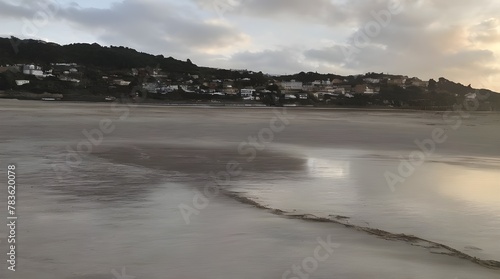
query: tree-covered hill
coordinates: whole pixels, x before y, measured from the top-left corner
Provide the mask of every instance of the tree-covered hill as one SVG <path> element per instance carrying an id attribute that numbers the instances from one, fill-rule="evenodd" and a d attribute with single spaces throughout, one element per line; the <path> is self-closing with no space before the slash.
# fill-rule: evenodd
<path id="1" fill-rule="evenodd" d="M 139 68 L 148 67 L 159 67 L 168 72 L 193 73 L 198 73 L 198 67 L 189 61 L 183 61 L 177 60 L 171 57 L 166 58 L 162 55 L 155 56 L 150 54 L 142 53 L 130 48 L 122 47 L 105 47 L 95 43 L 91 44 L 77 43 L 79 44 L 62 45 L 34 40 L 20 40 L 16 38 L 0 38 L 0 65 L 24 63 L 34 63 L 42 65 L 47 65 L 51 63 L 77 63 L 82 65 L 112 70 L 113 69 Z"/>

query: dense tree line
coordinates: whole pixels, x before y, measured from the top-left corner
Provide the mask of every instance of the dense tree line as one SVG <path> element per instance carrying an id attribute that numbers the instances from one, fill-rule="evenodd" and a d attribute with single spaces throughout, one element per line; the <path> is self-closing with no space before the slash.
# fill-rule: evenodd
<path id="1" fill-rule="evenodd" d="M 105 69 L 124 69 L 150 67 L 161 67 L 164 71 L 186 73 L 199 73 L 198 67 L 189 60 L 185 61 L 177 60 L 171 57 L 166 58 L 162 55 L 155 56 L 150 54 L 142 53 L 130 48 L 113 46 L 109 47 L 100 46 L 99 44 L 78 44 L 62 45 L 33 40 L 20 40 L 16 38 L 0 38 L 0 65 L 24 63 L 35 63 L 43 66 L 47 66 L 51 63 L 61 63 L 68 62 L 81 64 L 87 66 Z"/>

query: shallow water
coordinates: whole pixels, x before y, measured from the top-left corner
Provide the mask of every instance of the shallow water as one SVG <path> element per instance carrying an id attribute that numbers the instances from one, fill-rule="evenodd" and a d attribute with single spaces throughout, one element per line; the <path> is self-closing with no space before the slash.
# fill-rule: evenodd
<path id="1" fill-rule="evenodd" d="M 500 260 L 500 244 L 494 240 L 499 238 L 500 216 L 500 162 L 490 160 L 489 165 L 461 164 L 459 158 L 447 158 L 446 162 L 436 158 L 419 167 L 404 183 L 398 185 L 393 193 L 383 174 L 388 170 L 396 170 L 399 163 L 398 157 L 382 156 L 379 151 L 323 150 L 305 151 L 307 161 L 303 172 L 280 173 L 278 177 L 261 182 L 257 178 L 257 173 L 247 179 L 240 180 L 235 191 L 266 206 L 300 214 L 313 214 L 319 217 L 333 217 L 355 225 L 381 229 L 391 232 L 413 235 L 450 246 L 471 255 L 482 258 Z M 482 163 L 486 161 L 479 158 L 474 158 Z"/>

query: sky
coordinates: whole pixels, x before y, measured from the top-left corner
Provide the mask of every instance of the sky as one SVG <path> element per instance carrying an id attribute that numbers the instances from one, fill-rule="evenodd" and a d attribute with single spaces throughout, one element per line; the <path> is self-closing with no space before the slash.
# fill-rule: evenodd
<path id="1" fill-rule="evenodd" d="M 500 92 L 500 1 L 493 0 L 248 0 L 9 0 L 0 0 L 0 36 L 39 39 L 64 44 L 80 42 L 129 47 L 152 54 L 161 54 L 183 60 L 190 59 L 199 66 L 260 71 L 271 74 L 289 74 L 305 71 L 346 75 L 372 72 L 398 74 L 425 79 L 444 77 L 477 88 L 487 88 Z"/>

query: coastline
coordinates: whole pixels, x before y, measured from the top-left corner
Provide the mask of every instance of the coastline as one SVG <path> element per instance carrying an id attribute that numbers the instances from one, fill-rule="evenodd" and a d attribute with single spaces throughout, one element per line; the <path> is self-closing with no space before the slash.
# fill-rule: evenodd
<path id="1" fill-rule="evenodd" d="M 43 98 L 55 98 L 49 101 L 53 103 L 66 104 L 109 104 L 139 106 L 154 106 L 177 107 L 237 107 L 256 108 L 275 107 L 277 106 L 270 106 L 257 102 L 240 101 L 234 102 L 218 101 L 214 102 L 210 101 L 171 101 L 167 102 L 159 100 L 152 100 L 136 101 L 127 99 L 112 101 L 108 101 L 102 96 L 87 97 L 67 99 L 65 101 L 62 94 L 47 93 L 40 94 L 25 92 L 20 92 L 23 98 L 11 96 L 4 91 L 0 91 L 0 100 L 29 101 L 44 101 Z M 322 104 L 310 104 L 306 105 L 298 104 L 284 104 L 277 107 L 297 108 L 331 109 L 344 110 L 361 110 L 414 111 L 443 112 L 455 110 L 454 108 L 446 106 L 428 107 L 414 107 L 410 106 L 406 107 L 376 106 L 346 106 Z M 482 109 L 474 111 L 474 113 L 500 113 L 500 110 L 490 110 Z"/>

